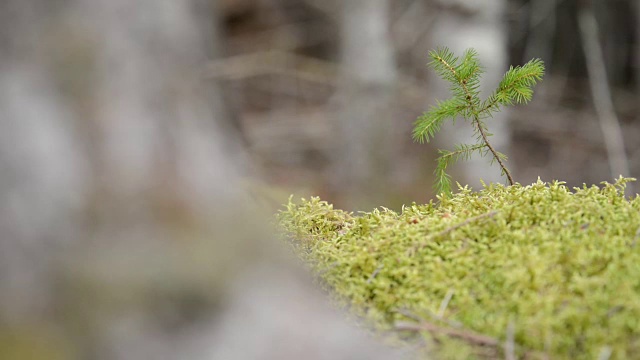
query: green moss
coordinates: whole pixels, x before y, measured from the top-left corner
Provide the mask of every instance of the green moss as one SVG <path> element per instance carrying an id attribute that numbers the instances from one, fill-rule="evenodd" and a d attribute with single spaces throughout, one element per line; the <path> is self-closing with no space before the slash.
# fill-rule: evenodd
<path id="1" fill-rule="evenodd" d="M 379 330 L 391 330 L 399 338 L 414 339 L 418 336 L 433 346 L 428 347 L 445 358 L 493 357 L 492 351 L 503 351 L 501 346 L 475 346 L 474 335 L 494 338 L 501 344 L 512 334 L 517 353 L 535 357 L 548 355 L 553 358 L 596 359 L 601 351 L 612 351 L 611 359 L 631 358 L 640 354 L 640 196 L 630 200 L 624 197 L 625 183 L 632 180 L 620 178 L 616 183 L 570 190 L 560 182 L 510 186 L 492 185 L 478 192 L 463 188 L 451 198 L 441 198 L 439 203 L 405 206 L 400 213 L 383 208 L 356 215 L 335 209 L 329 204 L 314 197 L 297 205 L 291 202 L 278 216 L 279 222 L 295 245 L 299 255 L 306 260 L 339 301 L 372 323 Z M 440 329 L 419 333 L 398 331 L 398 323 L 408 321 L 432 324 Z"/>

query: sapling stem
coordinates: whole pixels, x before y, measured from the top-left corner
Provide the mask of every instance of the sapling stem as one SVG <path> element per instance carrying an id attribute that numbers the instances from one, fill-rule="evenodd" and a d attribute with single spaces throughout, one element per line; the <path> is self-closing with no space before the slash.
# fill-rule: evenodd
<path id="1" fill-rule="evenodd" d="M 498 155 L 497 151 L 491 145 L 486 134 L 480 125 L 478 117 L 474 119 L 477 128 L 482 137 L 482 138 L 485 143 L 487 147 L 491 152 L 495 159 L 498 163 L 505 175 L 506 175 L 510 185 L 514 185 L 514 181 L 510 172 L 504 164 Z"/>

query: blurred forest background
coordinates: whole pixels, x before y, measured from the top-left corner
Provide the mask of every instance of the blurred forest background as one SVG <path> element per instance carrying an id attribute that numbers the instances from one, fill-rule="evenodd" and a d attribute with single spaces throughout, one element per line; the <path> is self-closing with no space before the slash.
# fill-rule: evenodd
<path id="1" fill-rule="evenodd" d="M 533 104 L 512 109 L 488 124 L 498 146 L 511 158 L 508 163 L 517 181 L 525 185 L 538 179 L 566 181 L 571 187 L 640 174 L 639 117 L 640 48 L 638 44 L 640 5 L 633 0 L 599 1 L 556 0 L 540 1 L 392 0 L 332 1 L 229 0 L 223 3 L 220 59 L 213 62 L 207 73 L 219 82 L 229 105 L 230 118 L 268 183 L 288 192 L 317 195 L 343 206 L 358 208 L 366 205 L 395 207 L 413 201 L 423 202 L 433 197 L 431 184 L 436 148 L 451 148 L 469 134 L 459 129 L 448 129 L 432 147 L 413 144 L 410 136 L 413 120 L 437 100 L 450 96 L 426 65 L 428 50 L 445 45 L 460 55 L 468 46 L 476 48 L 487 71 L 485 86 L 492 91 L 509 65 L 520 65 L 534 57 L 543 59 L 548 69 L 543 83 L 536 88 Z M 458 167 L 453 180 L 479 188 L 479 179 L 501 181 L 496 167 L 490 169 L 486 158 Z"/>
<path id="2" fill-rule="evenodd" d="M 7 0 L 0 2 L 0 350 L 1 359 L 333 359 L 396 359 L 334 313 L 269 238 L 258 203 L 273 211 L 293 192 L 298 196 L 319 195 L 343 208 L 362 209 L 383 205 L 392 208 L 433 198 L 432 179 L 436 147 L 449 148 L 470 135 L 462 128 L 448 127 L 433 145 L 415 145 L 409 135 L 415 118 L 448 92 L 426 67 L 428 49 L 445 45 L 457 53 L 474 46 L 486 69 L 486 87 L 490 92 L 510 64 L 519 65 L 536 56 L 544 60 L 549 70 L 531 105 L 510 109 L 489 123 L 496 148 L 510 156 L 508 164 L 517 182 L 559 179 L 573 186 L 640 174 L 640 43 L 640 2 L 628 0 L 140 0 Z M 454 179 L 478 187 L 479 180 L 500 181 L 499 171 L 482 158 L 456 168 Z"/>

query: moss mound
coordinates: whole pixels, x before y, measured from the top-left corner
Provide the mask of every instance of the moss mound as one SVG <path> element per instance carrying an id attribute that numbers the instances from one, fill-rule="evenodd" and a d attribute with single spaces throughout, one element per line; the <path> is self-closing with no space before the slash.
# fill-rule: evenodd
<path id="1" fill-rule="evenodd" d="M 640 196 L 630 200 L 624 197 L 625 183 L 632 180 L 620 178 L 616 183 L 570 190 L 560 182 L 510 186 L 492 185 L 478 192 L 463 188 L 451 198 L 440 199 L 439 203 L 405 206 L 400 213 L 383 208 L 356 215 L 336 209 L 317 198 L 289 204 L 277 217 L 301 257 L 310 265 L 340 302 L 375 325 L 377 329 L 391 332 L 406 341 L 420 339 L 428 350 L 445 358 L 462 358 L 506 356 L 523 356 L 530 358 L 615 359 L 640 358 Z"/>

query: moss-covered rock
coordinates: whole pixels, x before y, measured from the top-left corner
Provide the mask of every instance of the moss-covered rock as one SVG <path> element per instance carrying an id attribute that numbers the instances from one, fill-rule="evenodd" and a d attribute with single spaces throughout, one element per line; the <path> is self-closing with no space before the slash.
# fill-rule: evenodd
<path id="1" fill-rule="evenodd" d="M 277 217 L 302 258 L 306 260 L 339 301 L 382 331 L 389 331 L 406 340 L 422 338 L 431 352 L 447 358 L 492 357 L 505 351 L 534 358 L 592 359 L 611 353 L 611 359 L 640 358 L 640 196 L 630 200 L 624 197 L 625 183 L 631 180 L 621 178 L 615 184 L 569 189 L 560 182 L 510 186 L 492 185 L 478 192 L 463 187 L 454 196 L 424 205 L 405 206 L 400 213 L 383 208 L 356 215 L 336 209 L 317 198 L 289 204 Z"/>

